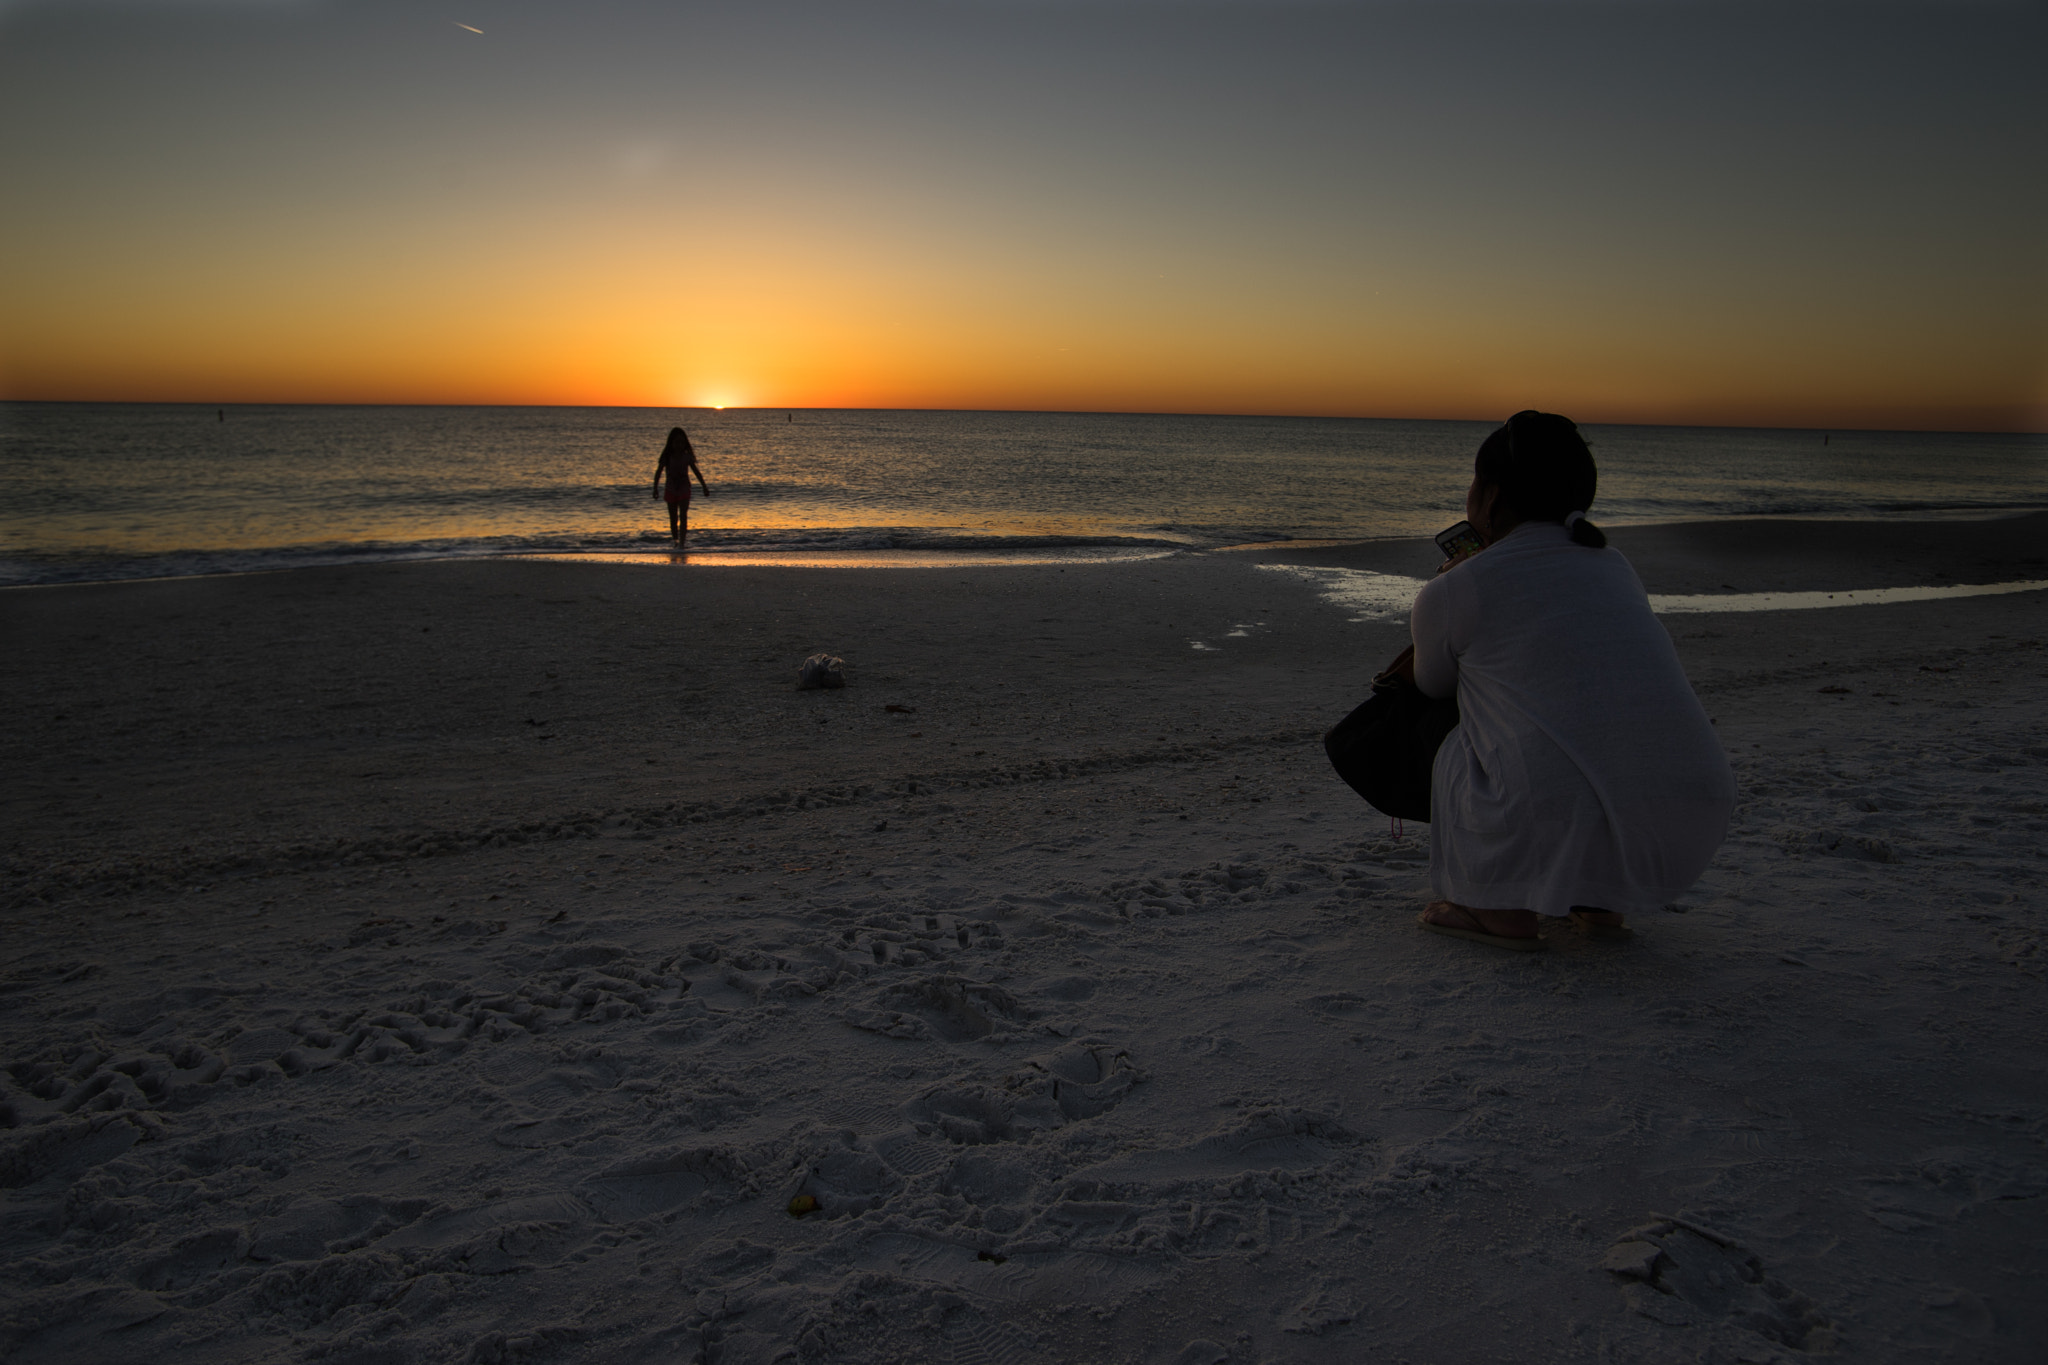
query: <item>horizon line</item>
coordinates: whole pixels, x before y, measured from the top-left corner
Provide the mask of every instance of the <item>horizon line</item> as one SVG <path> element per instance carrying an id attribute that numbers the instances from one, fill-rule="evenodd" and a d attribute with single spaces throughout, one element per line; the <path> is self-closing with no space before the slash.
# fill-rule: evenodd
<path id="1" fill-rule="evenodd" d="M 576 409 L 626 411 L 715 413 L 836 412 L 1083 416 L 1183 417 L 1259 420 L 1391 422 L 1435 422 L 1498 426 L 1504 418 L 1269 412 L 1180 411 L 1139 409 L 1025 408 L 746 405 L 465 402 L 407 402 L 280 400 L 53 399 L 0 397 L 0 405 L 133 406 L 211 408 L 367 408 Z M 1589 419 L 1576 424 L 1589 427 L 1644 427 L 1688 429 L 1954 435 L 2048 436 L 2048 424 L 2033 428 L 1902 427 L 1663 421 L 1607 421 Z"/>

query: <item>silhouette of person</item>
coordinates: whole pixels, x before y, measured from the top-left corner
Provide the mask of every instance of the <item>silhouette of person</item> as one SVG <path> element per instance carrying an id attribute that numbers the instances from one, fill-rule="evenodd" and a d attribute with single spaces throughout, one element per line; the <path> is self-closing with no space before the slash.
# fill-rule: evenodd
<path id="1" fill-rule="evenodd" d="M 1598 485 L 1594 457 L 1575 424 L 1565 417 L 1530 410 L 1517 413 L 1479 445 L 1465 511 L 1486 548 L 1453 558 L 1417 595 L 1411 615 L 1412 682 L 1425 697 L 1457 699 L 1458 719 L 1435 756 L 1432 772 L 1430 874 L 1437 897 L 1420 916 L 1424 929 L 1510 949 L 1540 949 L 1539 915 L 1567 916 L 1589 937 L 1626 938 L 1625 913 L 1652 911 L 1677 899 L 1710 864 L 1726 833 L 1738 792 L 1726 752 L 1631 564 L 1586 517 Z"/>
<path id="2" fill-rule="evenodd" d="M 705 482 L 692 445 L 683 428 L 673 427 L 655 467 L 651 497 L 663 497 L 663 477 L 667 477 L 666 502 L 670 520 L 672 539 L 679 548 L 685 544 L 690 497 L 689 476 L 694 474 L 705 495 L 710 497 L 710 490 Z"/>

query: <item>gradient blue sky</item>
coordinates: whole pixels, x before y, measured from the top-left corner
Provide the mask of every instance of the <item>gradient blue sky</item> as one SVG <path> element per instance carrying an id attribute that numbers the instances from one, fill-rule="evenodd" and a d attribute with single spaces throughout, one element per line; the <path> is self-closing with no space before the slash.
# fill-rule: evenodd
<path id="1" fill-rule="evenodd" d="M 2048 8 L 1995 4 L 1141 3 L 538 3 L 534 0 L 16 0 L 0 8 L 0 167 L 5 174 L 0 395 L 27 398 L 925 406 L 1486 416 L 1539 405 L 1589 420 L 2020 429 L 2048 427 Z"/>

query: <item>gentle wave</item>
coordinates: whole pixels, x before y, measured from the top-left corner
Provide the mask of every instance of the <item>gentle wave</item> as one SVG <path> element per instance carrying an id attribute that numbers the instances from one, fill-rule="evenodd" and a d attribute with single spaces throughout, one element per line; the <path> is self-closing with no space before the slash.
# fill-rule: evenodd
<path id="1" fill-rule="evenodd" d="M 99 554 L 18 554 L 0 562 L 0 585 L 10 587 L 268 572 L 343 565 L 496 558 L 663 558 L 674 552 L 666 532 L 649 531 L 630 535 L 541 535 L 356 542 L 224 550 L 180 550 L 122 557 Z M 980 534 L 945 528 L 806 528 L 795 530 L 720 528 L 691 533 L 689 551 L 694 556 L 727 554 L 758 560 L 777 555 L 858 556 L 892 552 L 946 552 L 966 563 L 978 558 L 1018 560 L 1078 553 L 1125 555 L 1140 552 L 1158 553 L 1285 541 L 1287 536 L 1228 528 L 1175 528 L 1172 535 L 1115 536 Z"/>

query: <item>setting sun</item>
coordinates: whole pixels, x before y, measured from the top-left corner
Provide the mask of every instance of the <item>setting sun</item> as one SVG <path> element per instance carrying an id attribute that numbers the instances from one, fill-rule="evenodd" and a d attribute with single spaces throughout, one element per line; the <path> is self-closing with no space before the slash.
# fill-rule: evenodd
<path id="1" fill-rule="evenodd" d="M 1187 59 L 1159 65 L 1145 6 L 1040 49 L 1012 7 L 952 9 L 938 26 L 845 23 L 829 5 L 794 47 L 777 24 L 744 22 L 713 44 L 665 6 L 632 7 L 629 43 L 549 7 L 415 43 L 399 10 L 288 6 L 256 23 L 236 7 L 178 6 L 145 35 L 84 6 L 1 5 L 0 101 L 12 113 L 7 182 L 21 208 L 0 221 L 0 254 L 36 264 L 0 283 L 0 394 L 8 399 L 1043 410 L 1479 418 L 1535 401 L 1587 421 L 2015 430 L 2048 426 L 2041 196 L 2013 191 L 2005 167 L 2031 164 L 2034 121 L 2000 93 L 2030 89 L 2030 29 L 1988 11 L 1924 22 L 1975 63 L 1899 81 L 1929 36 L 1907 19 L 1888 20 L 1876 66 L 1834 64 L 1831 20 L 1755 43 L 1756 79 L 1776 103 L 1738 117 L 1723 106 L 1724 64 L 1695 57 L 1751 22 L 1707 7 L 1607 25 L 1518 6 L 1476 46 L 1447 18 L 1376 28 L 1378 7 L 1197 7 L 1168 23 Z M 1547 85 L 1551 59 L 1604 72 L 1575 98 L 1632 112 L 1593 124 Z M 219 111 L 270 105 L 278 70 L 306 92 L 251 123 Z M 1795 40 L 1827 85 L 1776 80 Z M 367 82 L 392 93 L 375 119 L 345 118 Z M 1237 52 L 1255 30 L 1259 80 L 1246 79 Z M 1475 186 L 1517 185 L 1511 212 Z M 1797 149 L 1831 147 L 1825 177 Z M 42 125 L 48 107 L 92 112 Z"/>
<path id="2" fill-rule="evenodd" d="M 1431 0 L 70 0 L 0 0 L 0 758 L 0 941 L 0 1343 L 23 1362 L 479 1359 L 1336 1365 L 1524 1359 L 2048 1362 L 2048 1169 L 2048 862 L 2048 176 L 2048 0 Z"/>

